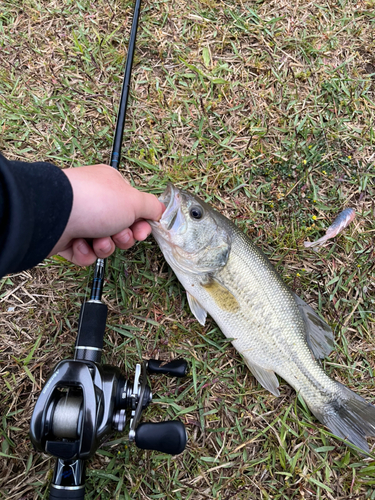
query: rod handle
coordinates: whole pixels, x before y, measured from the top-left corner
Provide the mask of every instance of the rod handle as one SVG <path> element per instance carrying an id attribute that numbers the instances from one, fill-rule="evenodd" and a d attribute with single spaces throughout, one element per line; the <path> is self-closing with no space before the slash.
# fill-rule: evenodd
<path id="1" fill-rule="evenodd" d="M 103 341 L 105 330 L 107 315 L 107 306 L 99 301 L 94 301 L 92 302 L 86 302 L 82 304 L 79 320 L 79 329 L 75 349 L 75 359 L 92 361 L 99 363 L 103 346 Z"/>
<path id="2" fill-rule="evenodd" d="M 135 435 L 135 443 L 138 448 L 158 451 L 172 455 L 177 455 L 184 451 L 187 441 L 187 435 L 184 424 L 180 421 L 177 420 L 171 421 L 156 423 L 142 423 L 137 427 Z"/>

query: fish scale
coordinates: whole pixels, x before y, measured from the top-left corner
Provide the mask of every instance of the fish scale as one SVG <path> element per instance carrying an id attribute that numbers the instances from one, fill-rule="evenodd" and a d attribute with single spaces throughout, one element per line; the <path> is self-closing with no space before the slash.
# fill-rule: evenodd
<path id="1" fill-rule="evenodd" d="M 194 195 L 170 185 L 160 198 L 168 207 L 159 222 L 150 221 L 152 232 L 166 259 L 186 291 L 191 310 L 201 324 L 205 324 L 207 313 L 214 319 L 223 333 L 243 357 L 250 370 L 261 384 L 275 395 L 279 395 L 277 374 L 287 382 L 303 397 L 313 414 L 335 434 L 367 452 L 369 448 L 365 436 L 375 436 L 375 407 L 343 385 L 328 376 L 317 361 L 330 353 L 333 346 L 333 334 L 327 324 L 301 299 L 288 288 L 267 258 L 235 224 Z"/>

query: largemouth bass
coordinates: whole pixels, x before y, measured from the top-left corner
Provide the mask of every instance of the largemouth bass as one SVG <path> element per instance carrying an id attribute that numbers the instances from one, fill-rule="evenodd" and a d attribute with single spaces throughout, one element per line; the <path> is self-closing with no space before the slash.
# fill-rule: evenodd
<path id="1" fill-rule="evenodd" d="M 205 324 L 207 313 L 214 319 L 223 333 L 228 337 L 260 384 L 274 395 L 279 397 L 279 384 L 276 374 L 289 383 L 303 398 L 315 417 L 333 433 L 365 451 L 369 450 L 366 437 L 375 436 L 375 407 L 343 385 L 329 377 L 317 361 L 329 354 L 333 347 L 333 334 L 328 325 L 316 314 L 314 310 L 288 288 L 267 258 L 236 225 L 196 196 L 169 185 L 160 198 L 167 208 L 159 222 L 151 222 L 153 235 L 161 249 L 165 258 L 186 290 L 189 304 L 192 312 L 201 324 Z"/>

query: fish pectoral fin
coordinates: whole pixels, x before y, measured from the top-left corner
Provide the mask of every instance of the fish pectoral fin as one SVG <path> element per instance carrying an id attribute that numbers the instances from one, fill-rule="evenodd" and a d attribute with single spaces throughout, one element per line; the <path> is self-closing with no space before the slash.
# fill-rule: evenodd
<path id="1" fill-rule="evenodd" d="M 329 355 L 334 348 L 334 338 L 332 330 L 326 322 L 318 316 L 318 314 L 305 302 L 294 293 L 294 297 L 303 318 L 305 325 L 307 343 L 315 358 L 322 359 Z"/>
<path id="2" fill-rule="evenodd" d="M 191 311 L 196 318 L 200 324 L 204 326 L 207 317 L 207 313 L 206 311 L 194 297 L 188 292 L 186 292 L 188 301 Z"/>
<path id="3" fill-rule="evenodd" d="M 261 385 L 270 392 L 277 397 L 281 395 L 280 394 L 278 389 L 279 385 L 279 382 L 274 371 L 263 368 L 251 361 L 244 357 L 245 362 L 251 372 Z"/>

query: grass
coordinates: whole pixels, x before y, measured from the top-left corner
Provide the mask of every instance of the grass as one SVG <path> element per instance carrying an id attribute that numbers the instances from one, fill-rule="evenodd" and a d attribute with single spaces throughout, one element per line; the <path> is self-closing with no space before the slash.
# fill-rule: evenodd
<path id="1" fill-rule="evenodd" d="M 264 250 L 292 288 L 321 312 L 334 329 L 337 348 L 324 363 L 326 372 L 374 403 L 375 397 L 374 376 L 374 163 L 375 62 L 373 33 L 375 25 L 373 0 L 245 2 L 214 0 L 143 3 L 133 75 L 132 93 L 125 133 L 123 174 L 140 188 L 159 194 L 169 180 L 200 195 L 231 218 Z M 131 375 L 141 356 L 168 359 L 181 355 L 190 360 L 191 374 L 184 380 L 152 378 L 155 403 L 146 411 L 145 420 L 179 418 L 186 423 L 190 439 L 185 454 L 175 457 L 137 450 L 118 435 L 100 449 L 88 468 L 87 499 L 286 499 L 375 499 L 374 481 L 375 463 L 343 445 L 318 423 L 288 385 L 281 381 L 281 398 L 275 398 L 260 387 L 212 320 L 201 328 L 188 309 L 185 294 L 163 260 L 153 240 L 111 258 L 104 298 L 110 309 L 105 346 L 105 360 Z M 0 148 L 10 159 L 49 160 L 65 168 L 108 161 L 122 79 L 133 5 L 126 0 L 22 0 L 18 2 L 0 0 Z M 53 364 L 72 355 L 80 303 L 85 295 L 91 271 L 52 258 L 34 269 L 6 277 L 0 283 L 0 378 L 1 404 L 0 499 L 46 499 L 53 460 L 33 452 L 27 433 L 32 409 Z M 320 237 L 338 213 L 348 205 L 357 210 L 355 222 L 317 254 L 304 248 L 303 241 Z"/>

